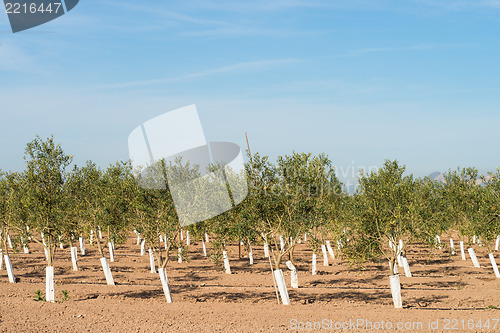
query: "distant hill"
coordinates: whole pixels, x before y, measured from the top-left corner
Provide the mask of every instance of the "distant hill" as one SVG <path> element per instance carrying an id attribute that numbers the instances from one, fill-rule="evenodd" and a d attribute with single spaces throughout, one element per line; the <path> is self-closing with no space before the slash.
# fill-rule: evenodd
<path id="1" fill-rule="evenodd" d="M 428 177 L 432 179 L 433 180 L 440 182 L 446 182 L 445 179 L 444 174 L 438 171 L 434 171 L 436 172 L 432 172 Z"/>
<path id="2" fill-rule="evenodd" d="M 441 175 L 441 172 L 437 171 L 435 171 L 428 175 L 429 178 L 434 179 L 440 175 Z"/>
<path id="3" fill-rule="evenodd" d="M 438 171 L 437 171 L 430 173 L 428 177 L 432 179 L 433 180 L 444 183 L 446 182 L 444 175 L 444 174 Z M 482 180 L 478 178 L 475 183 L 477 184 L 475 185 L 479 185 L 483 184 L 483 182 Z M 486 181 L 489 181 L 492 177 L 492 175 L 488 175 L 485 177 Z"/>

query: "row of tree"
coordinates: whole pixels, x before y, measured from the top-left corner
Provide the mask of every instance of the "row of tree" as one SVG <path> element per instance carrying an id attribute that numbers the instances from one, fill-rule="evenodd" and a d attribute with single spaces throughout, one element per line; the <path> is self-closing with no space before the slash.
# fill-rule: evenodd
<path id="1" fill-rule="evenodd" d="M 437 182 L 428 178 L 418 179 L 404 173 L 406 168 L 395 161 L 386 161 L 378 171 L 359 175 L 359 187 L 353 195 L 348 194 L 337 177 L 331 161 L 323 154 L 294 153 L 278 157 L 274 164 L 265 156 L 248 154 L 249 160 L 244 171 L 248 182 L 248 195 L 243 202 L 225 213 L 186 228 L 193 237 L 203 240 L 206 234 L 216 235 L 213 240 L 214 259 L 225 257 L 225 245 L 235 241 L 243 243 L 250 252 L 252 245 L 261 244 L 270 249 L 274 270 L 278 272 L 285 257 L 295 266 L 294 249 L 305 233 L 315 257 L 322 252 L 327 241 L 336 241 L 340 254 L 354 264 L 385 258 L 389 261 L 389 274 L 394 275 L 396 262 L 414 242 L 422 242 L 432 246 L 436 246 L 436 236 L 453 230 L 457 232 L 460 240 L 470 246 L 474 236 L 479 237 L 492 253 L 493 242 L 500 233 L 500 173 L 493 174 L 477 186 L 479 176 L 475 168 L 460 169 L 446 173 L 444 182 Z M 179 237 L 181 228 L 166 176 L 163 189 L 148 189 L 138 186 L 129 162 L 119 162 L 103 170 L 90 161 L 83 166 L 71 166 L 73 157 L 65 153 L 52 136 L 44 140 L 38 136 L 27 145 L 25 154 L 26 168 L 23 172 L 2 172 L 0 176 L 0 197 L 1 249 L 6 256 L 9 252 L 8 240 L 19 245 L 28 246 L 30 240 L 44 246 L 47 254 L 48 280 L 52 279 L 55 254 L 60 243 L 72 245 L 80 237 L 88 238 L 104 231 L 107 238 L 94 237 L 105 272 L 107 264 L 105 257 L 106 244 L 121 243 L 133 229 L 139 234 L 156 259 L 159 268 L 164 271 L 172 252 L 177 255 L 182 247 Z M 162 163 L 162 173 L 177 171 L 200 173 L 196 167 L 185 165 L 180 160 L 174 169 Z"/>

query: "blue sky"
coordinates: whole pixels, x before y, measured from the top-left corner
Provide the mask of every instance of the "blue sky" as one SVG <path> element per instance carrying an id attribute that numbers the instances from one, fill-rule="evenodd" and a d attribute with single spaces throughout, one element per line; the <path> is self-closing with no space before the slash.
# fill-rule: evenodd
<path id="1" fill-rule="evenodd" d="M 44 138 L 54 133 L 56 141 L 81 164 L 90 158 L 102 166 L 128 158 L 127 137 L 136 126 L 157 115 L 187 105 L 196 104 L 208 141 L 231 141 L 245 147 L 244 132 L 248 132 L 252 150 L 274 157 L 294 151 L 328 154 L 343 178 L 352 178 L 352 168 L 378 166 L 386 159 L 398 159 L 418 177 L 460 166 L 475 166 L 483 172 L 496 169 L 500 161 L 498 153 L 500 106 L 500 1 L 441 1 L 437 0 L 391 1 L 332 0 L 228 1 L 103 1 L 83 0 L 72 11 L 57 20 L 24 32 L 12 34 L 6 13 L 0 12 L 0 168 L 4 170 L 22 170 L 25 144 L 38 134 Z"/>

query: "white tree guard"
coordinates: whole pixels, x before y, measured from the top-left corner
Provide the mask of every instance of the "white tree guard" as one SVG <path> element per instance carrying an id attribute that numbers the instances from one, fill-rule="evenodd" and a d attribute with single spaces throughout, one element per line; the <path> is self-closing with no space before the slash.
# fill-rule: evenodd
<path id="1" fill-rule="evenodd" d="M 189 246 L 190 244 L 190 234 L 188 229 L 186 232 L 186 245 Z"/>
<path id="2" fill-rule="evenodd" d="M 251 244 L 249 244 L 249 264 L 252 265 L 254 264 L 253 249 Z"/>
<path id="3" fill-rule="evenodd" d="M 285 263 L 291 272 L 291 287 L 293 288 L 297 288 L 299 287 L 298 282 L 298 275 L 297 270 L 290 260 Z"/>
<path id="4" fill-rule="evenodd" d="M 52 266 L 47 266 L 46 269 L 46 290 L 45 297 L 47 302 L 55 302 L 55 298 L 54 277 L 54 267 Z"/>
<path id="5" fill-rule="evenodd" d="M 462 241 L 460 241 L 460 245 L 461 255 L 462 260 L 465 261 L 466 259 L 466 257 L 464 247 L 464 242 Z"/>
<path id="6" fill-rule="evenodd" d="M 473 263 L 474 267 L 479 268 L 480 268 L 480 265 L 478 261 L 477 257 L 473 248 L 468 248 L 468 252 L 471 259 Z"/>
<path id="7" fill-rule="evenodd" d="M 144 256 L 145 254 L 145 240 L 143 239 L 142 238 L 140 251 L 141 256 Z"/>
<path id="8" fill-rule="evenodd" d="M 4 269 L 3 268 L 3 260 L 4 256 L 3 258 L 3 252 L 1 248 L 0 251 L 0 270 Z"/>
<path id="9" fill-rule="evenodd" d="M 411 271 L 409 266 L 408 261 L 406 256 L 402 256 L 402 258 L 405 274 L 406 277 L 412 277 Z"/>
<path id="10" fill-rule="evenodd" d="M 178 248 L 178 263 L 182 263 L 183 262 L 182 255 L 182 248 Z"/>
<path id="11" fill-rule="evenodd" d="M 397 247 L 397 251 L 398 253 L 397 258 L 398 266 L 400 267 L 404 267 L 402 258 L 402 254 L 401 252 L 403 247 L 402 240 L 399 240 L 399 243 Z"/>
<path id="12" fill-rule="evenodd" d="M 137 240 L 136 245 L 140 245 L 141 243 L 141 239 L 140 234 L 137 234 Z"/>
<path id="13" fill-rule="evenodd" d="M 489 257 L 495 274 L 496 278 L 500 278 L 500 273 L 496 262 L 495 259 L 494 255 L 491 253 L 489 253 Z"/>
<path id="14" fill-rule="evenodd" d="M 162 285 L 165 296 L 168 303 L 172 303 L 172 298 L 168 282 L 168 279 L 166 273 L 166 269 L 164 268 L 160 268 L 159 267 L 158 272 Z"/>
<path id="15" fill-rule="evenodd" d="M 389 276 L 390 282 L 391 292 L 393 300 L 394 306 L 396 308 L 402 308 L 401 289 L 400 280 L 399 275 L 391 275 L 393 276 Z"/>
<path id="16" fill-rule="evenodd" d="M 228 257 L 227 252 L 228 251 L 223 251 L 223 257 L 225 272 L 227 274 L 231 274 L 231 271 Z"/>
<path id="17" fill-rule="evenodd" d="M 71 256 L 73 271 L 77 271 L 79 270 L 77 262 L 77 247 L 71 247 L 70 252 L 71 252 Z"/>
<path id="18" fill-rule="evenodd" d="M 284 246 L 285 246 L 283 237 L 280 235 L 280 250 L 282 251 L 284 250 Z"/>
<path id="19" fill-rule="evenodd" d="M 101 263 L 106 280 L 107 284 L 110 285 L 115 285 L 111 271 L 108 263 L 107 258 L 103 257 L 101 258 L 100 259 Z"/>
<path id="20" fill-rule="evenodd" d="M 269 247 L 267 241 L 265 241 L 264 244 L 264 256 L 265 258 L 269 258 L 270 253 L 269 252 Z"/>
<path id="21" fill-rule="evenodd" d="M 16 283 L 14 274 L 13 269 L 10 258 L 8 254 L 5 254 L 4 257 L 5 266 L 7 271 L 9 283 Z"/>
<path id="22" fill-rule="evenodd" d="M 80 245 L 81 255 L 84 256 L 85 254 L 85 246 L 83 237 L 79 237 L 79 241 Z"/>
<path id="23" fill-rule="evenodd" d="M 152 249 L 148 249 L 150 262 L 150 269 L 151 273 L 155 274 L 156 273 L 155 262 L 153 251 Z"/>
<path id="24" fill-rule="evenodd" d="M 326 252 L 326 247 L 325 245 L 321 245 L 321 248 L 323 256 L 323 266 L 329 266 L 327 251 Z"/>
<path id="25" fill-rule="evenodd" d="M 24 237 L 21 237 L 21 242 L 23 246 L 23 250 L 25 254 L 29 254 L 29 249 L 27 245 L 27 242 L 26 242 Z"/>
<path id="26" fill-rule="evenodd" d="M 209 243 L 209 237 L 207 233 L 205 233 L 205 242 L 208 243 Z"/>
<path id="27" fill-rule="evenodd" d="M 10 234 L 7 234 L 7 238 L 8 244 L 11 249 L 13 249 L 13 246 L 11 241 Z"/>
<path id="28" fill-rule="evenodd" d="M 454 242 L 452 238 L 450 238 L 450 244 L 451 254 L 454 255 L 455 255 L 455 251 Z"/>
<path id="29" fill-rule="evenodd" d="M 207 253 L 206 244 L 203 240 L 202 242 L 203 252 L 203 256 L 206 257 L 207 257 Z"/>
<path id="30" fill-rule="evenodd" d="M 335 258 L 335 255 L 333 251 L 333 249 L 331 245 L 330 241 L 326 241 L 326 246 L 329 254 L 332 260 L 336 259 Z"/>
<path id="31" fill-rule="evenodd" d="M 283 274 L 281 269 L 274 271 L 274 275 L 276 280 L 282 303 L 284 305 L 290 305 L 289 295 L 288 294 Z"/>
<path id="32" fill-rule="evenodd" d="M 182 228 L 180 231 L 180 239 L 183 240 L 184 240 L 184 236 Z"/>
<path id="33" fill-rule="evenodd" d="M 499 250 L 500 242 L 500 234 L 498 237 L 497 235 L 495 246 L 495 251 L 498 251 Z"/>
<path id="34" fill-rule="evenodd" d="M 108 242 L 108 247 L 110 255 L 110 262 L 114 262 L 115 261 L 114 256 L 114 248 L 112 243 L 110 242 Z"/>
<path id="35" fill-rule="evenodd" d="M 100 226 L 98 226 L 98 230 L 99 238 L 102 239 L 103 238 Z"/>
<path id="36" fill-rule="evenodd" d="M 316 253 L 313 253 L 312 256 L 312 275 L 316 275 L 317 273 L 317 257 Z"/>

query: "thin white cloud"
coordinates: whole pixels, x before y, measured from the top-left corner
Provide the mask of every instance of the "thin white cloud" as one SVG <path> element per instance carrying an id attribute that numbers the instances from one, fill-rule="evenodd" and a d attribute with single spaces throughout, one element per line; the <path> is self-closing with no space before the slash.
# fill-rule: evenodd
<path id="1" fill-rule="evenodd" d="M 144 13 L 176 21 L 192 23 L 193 24 L 215 26 L 220 26 L 229 25 L 226 21 L 207 19 L 201 18 L 191 15 L 184 14 L 179 12 L 163 8 L 159 6 L 148 6 L 144 4 L 134 4 L 130 3 L 106 1 L 102 3 L 109 6 L 116 7 L 136 13 Z"/>
<path id="2" fill-rule="evenodd" d="M 500 0 L 481 0 L 483 1 L 475 0 L 413 0 L 414 3 L 420 4 L 431 7 L 437 7 L 443 9 L 443 10 L 456 11 L 470 10 L 476 8 L 493 8 L 500 9 Z"/>
<path id="3" fill-rule="evenodd" d="M 234 25 L 232 26 L 224 27 L 213 29 L 196 30 L 181 32 L 180 36 L 191 36 L 214 37 L 237 36 L 255 36 L 278 37 L 292 37 L 294 38 L 312 36 L 316 36 L 327 33 L 324 31 L 320 31 L 316 30 L 312 31 L 306 31 L 276 28 L 268 28 L 252 26 L 251 25 L 243 26 Z"/>
<path id="4" fill-rule="evenodd" d="M 30 56 L 22 49 L 12 44 L 0 42 L 0 71 L 5 71 L 27 73 L 40 73 L 45 72 L 37 66 L 34 58 Z"/>
<path id="5" fill-rule="evenodd" d="M 363 48 L 350 50 L 344 53 L 336 55 L 333 57 L 340 58 L 359 57 L 368 54 L 383 52 L 390 52 L 409 51 L 428 50 L 450 48 L 456 48 L 471 47 L 471 44 L 459 43 L 444 43 L 440 44 L 434 43 L 428 43 L 426 44 L 418 44 L 406 46 L 388 47 L 381 47 Z"/>
<path id="6" fill-rule="evenodd" d="M 328 2 L 320 1 L 298 0 L 283 0 L 267 1 L 269 0 L 251 1 L 208 1 L 204 0 L 195 2 L 196 7 L 211 10 L 238 12 L 244 13 L 255 12 L 277 11 L 294 8 L 313 8 L 329 6 Z"/>
<path id="7" fill-rule="evenodd" d="M 185 75 L 174 77 L 161 78 L 144 80 L 131 81 L 113 84 L 97 86 L 81 89 L 84 90 L 93 90 L 110 89 L 132 87 L 155 85 L 160 84 L 182 82 L 218 74 L 242 71 L 251 69 L 256 70 L 267 68 L 274 66 L 295 63 L 299 62 L 301 60 L 290 58 L 286 59 L 277 59 L 242 62 L 234 64 Z"/>

